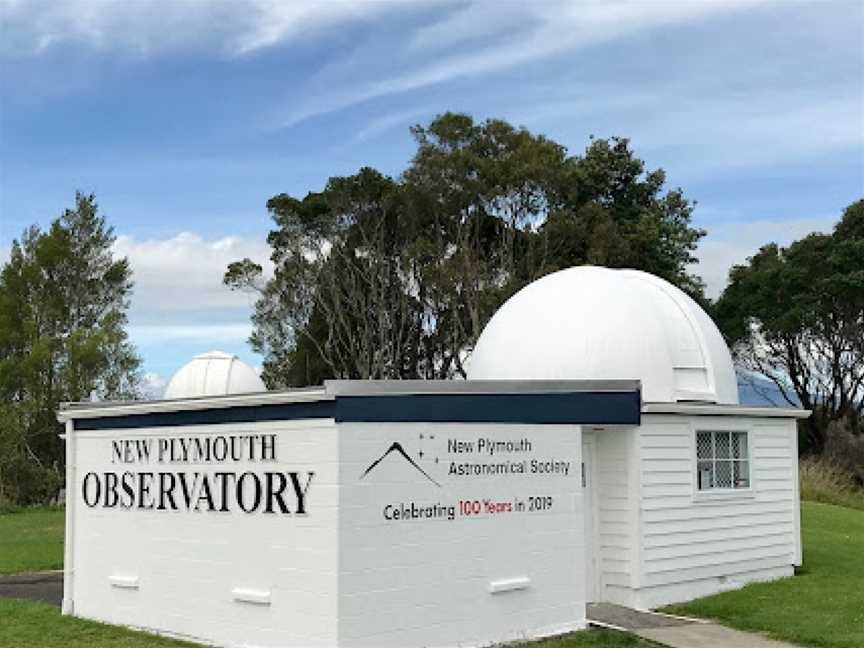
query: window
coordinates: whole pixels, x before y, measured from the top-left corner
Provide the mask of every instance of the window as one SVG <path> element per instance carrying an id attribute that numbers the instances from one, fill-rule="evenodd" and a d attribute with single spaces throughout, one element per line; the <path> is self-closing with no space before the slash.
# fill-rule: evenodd
<path id="1" fill-rule="evenodd" d="M 750 487 L 749 456 L 747 431 L 698 431 L 696 436 L 697 456 L 697 484 L 700 491 L 720 489 L 745 489 Z"/>

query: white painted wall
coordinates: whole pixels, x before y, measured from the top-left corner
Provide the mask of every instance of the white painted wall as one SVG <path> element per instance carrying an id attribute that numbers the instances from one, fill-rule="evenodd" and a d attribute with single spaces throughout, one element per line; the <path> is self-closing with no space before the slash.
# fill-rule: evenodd
<path id="1" fill-rule="evenodd" d="M 73 486 L 66 520 L 71 536 L 67 610 L 79 616 L 230 646 L 395 646 L 468 646 L 558 633 L 585 627 L 583 501 L 581 482 L 581 436 L 578 426 L 446 424 L 336 424 L 326 420 L 73 432 Z M 85 474 L 126 471 L 315 471 L 306 516 L 214 511 L 165 511 L 84 506 L 80 490 Z M 277 434 L 277 457 L 275 462 L 238 461 L 210 465 L 135 460 L 130 464 L 112 462 L 112 440 L 140 441 L 246 433 Z M 410 502 L 455 507 L 453 519 L 384 519 L 385 507 Z M 451 460 L 459 464 L 524 463 L 529 472 L 480 476 L 449 475 Z M 364 477 L 362 473 L 396 441 L 430 479 L 395 451 Z M 492 455 L 479 445 L 482 438 L 515 444 Z M 531 474 L 531 461 L 555 462 L 559 472 Z M 458 502 L 481 502 L 481 513 L 466 515 Z M 503 510 L 490 514 L 483 501 L 498 502 Z M 539 510 L 530 510 L 532 498 L 541 498 Z M 465 443 L 457 453 L 449 442 Z"/>
<path id="2" fill-rule="evenodd" d="M 768 580 L 791 575 L 798 558 L 800 539 L 797 467 L 796 425 L 794 419 L 677 415 L 645 415 L 638 436 L 638 450 L 641 496 L 637 520 L 641 520 L 638 545 L 641 549 L 641 560 L 636 577 L 642 586 L 634 592 L 634 606 L 648 608 L 707 595 L 759 580 Z M 723 492 L 698 492 L 695 479 L 695 434 L 697 429 L 716 430 L 745 430 L 749 432 L 751 464 L 751 489 Z"/>
<path id="3" fill-rule="evenodd" d="M 583 529 L 583 496 L 581 486 L 581 438 L 578 426 L 552 425 L 434 424 L 351 424 L 340 424 L 341 476 L 340 507 L 339 642 L 342 647 L 481 646 L 496 642 L 558 633 L 585 627 Z M 552 459 L 569 462 L 569 474 L 538 475 L 448 476 L 450 462 L 491 463 L 499 460 L 475 451 L 481 437 L 500 441 L 530 439 L 532 451 L 500 454 L 501 461 Z M 455 519 L 385 520 L 384 506 L 412 501 L 421 504 L 455 505 Z M 551 509 L 460 515 L 459 501 L 489 500 L 505 503 L 528 502 L 530 497 L 552 497 Z M 397 440 L 411 456 L 440 486 L 433 483 L 394 452 L 365 477 L 360 475 Z M 474 451 L 461 454 L 447 451 L 451 439 L 473 444 Z"/>
<path id="4" fill-rule="evenodd" d="M 337 527 L 338 481 L 338 434 L 333 420 L 196 426 L 74 433 L 74 464 L 77 483 L 67 500 L 67 524 L 73 519 L 71 596 L 75 615 L 107 622 L 141 627 L 230 646 L 336 646 L 338 532 Z M 265 468 L 263 463 L 245 461 L 209 465 L 161 464 L 112 465 L 111 439 L 145 439 L 267 432 L 277 433 L 277 462 L 265 465 L 267 470 L 313 470 L 316 476 L 308 492 L 308 515 L 268 515 L 259 513 L 166 511 L 89 508 L 82 503 L 81 480 L 88 471 L 135 470 L 172 470 L 190 472 L 205 470 L 259 471 Z M 235 600 L 238 596 L 271 601 L 265 604 Z"/>

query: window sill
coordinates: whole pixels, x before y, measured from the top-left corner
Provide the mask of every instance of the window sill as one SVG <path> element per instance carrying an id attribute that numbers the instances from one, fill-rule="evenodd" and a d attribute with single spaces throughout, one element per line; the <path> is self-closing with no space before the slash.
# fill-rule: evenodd
<path id="1" fill-rule="evenodd" d="M 751 488 L 746 489 L 726 490 L 700 491 L 694 493 L 693 498 L 694 502 L 713 502 L 717 501 L 721 502 L 728 501 L 755 499 L 755 493 Z"/>

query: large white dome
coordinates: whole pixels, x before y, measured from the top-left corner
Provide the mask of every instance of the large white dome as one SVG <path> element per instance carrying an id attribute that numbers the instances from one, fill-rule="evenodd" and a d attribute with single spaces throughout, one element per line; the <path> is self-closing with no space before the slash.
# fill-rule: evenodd
<path id="1" fill-rule="evenodd" d="M 673 285 L 653 275 L 641 271 L 582 266 L 560 271 L 537 280 L 518 292 L 501 307 L 486 326 L 469 361 L 467 370 L 469 379 L 641 379 L 643 402 L 701 401 L 723 404 L 738 404 L 737 382 L 729 351 L 717 327 L 697 303 Z"/>
<path id="2" fill-rule="evenodd" d="M 237 356 L 219 351 L 210 351 L 196 356 L 173 375 L 164 392 L 165 399 L 188 398 L 258 392 L 266 391 L 266 387 L 254 369 L 240 360 Z"/>

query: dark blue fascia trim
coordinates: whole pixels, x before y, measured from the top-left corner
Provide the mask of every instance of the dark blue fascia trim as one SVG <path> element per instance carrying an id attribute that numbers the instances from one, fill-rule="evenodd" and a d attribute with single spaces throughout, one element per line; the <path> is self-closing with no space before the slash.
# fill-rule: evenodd
<path id="1" fill-rule="evenodd" d="M 81 430 L 126 429 L 148 427 L 179 426 L 290 420 L 307 419 L 334 418 L 336 407 L 333 400 L 286 404 L 241 406 L 200 410 L 153 413 L 97 418 L 83 418 L 74 420 L 74 429 Z"/>
<path id="2" fill-rule="evenodd" d="M 166 427 L 290 420 L 332 418 L 339 422 L 431 422 L 629 425 L 639 425 L 641 418 L 641 398 L 638 390 L 627 391 L 497 394 L 414 394 L 359 396 L 337 396 L 336 400 L 268 405 L 256 405 L 221 408 L 76 419 L 73 426 L 77 430 L 132 429 L 146 427 Z"/>
<path id="3" fill-rule="evenodd" d="M 621 392 L 593 392 L 498 394 L 417 394 L 337 397 L 336 418 L 337 422 L 477 422 L 502 423 L 638 425 L 641 419 L 641 396 L 638 390 Z"/>

